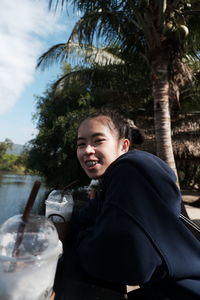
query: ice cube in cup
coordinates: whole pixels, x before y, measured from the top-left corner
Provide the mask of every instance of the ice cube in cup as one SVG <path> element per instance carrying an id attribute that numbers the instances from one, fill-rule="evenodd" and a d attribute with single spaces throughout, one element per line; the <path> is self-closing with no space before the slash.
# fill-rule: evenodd
<path id="1" fill-rule="evenodd" d="M 18 229 L 21 222 L 21 215 L 13 216 L 0 226 L 0 300 L 42 300 L 49 299 L 52 292 L 56 269 L 58 259 L 62 252 L 62 243 L 59 241 L 57 232 L 52 222 L 43 216 L 30 215 L 29 219 L 24 228 L 23 237 L 17 252 L 17 256 L 13 256 L 13 250 L 15 245 Z"/>

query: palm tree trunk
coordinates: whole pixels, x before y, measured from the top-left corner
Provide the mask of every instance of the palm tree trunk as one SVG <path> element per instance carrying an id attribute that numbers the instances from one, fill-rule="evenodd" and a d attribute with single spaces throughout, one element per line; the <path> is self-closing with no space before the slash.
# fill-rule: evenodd
<path id="1" fill-rule="evenodd" d="M 154 109 L 154 118 L 155 134 L 157 151 L 157 155 L 167 163 L 175 173 L 177 177 L 177 184 L 179 188 L 179 182 L 173 151 L 171 133 L 171 122 L 169 102 L 169 90 L 168 69 L 168 65 L 167 61 L 156 60 L 152 63 L 153 77 L 153 87 Z M 184 216 L 189 217 L 184 206 L 183 201 L 181 209 Z"/>
<path id="2" fill-rule="evenodd" d="M 177 171 L 175 163 L 172 144 L 171 133 L 171 123 L 169 103 L 169 89 L 168 70 L 168 66 L 167 62 L 163 61 L 156 60 L 152 65 L 153 69 L 153 87 L 154 109 L 154 120 L 156 143 L 157 151 L 157 155 L 167 163 L 174 171 L 177 176 Z"/>

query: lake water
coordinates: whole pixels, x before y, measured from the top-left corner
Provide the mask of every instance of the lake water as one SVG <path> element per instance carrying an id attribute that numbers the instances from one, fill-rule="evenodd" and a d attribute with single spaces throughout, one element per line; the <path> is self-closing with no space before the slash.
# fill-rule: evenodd
<path id="1" fill-rule="evenodd" d="M 3 172 L 0 171 L 0 224 L 10 217 L 17 214 L 22 214 L 26 203 L 32 188 L 34 181 L 38 179 L 42 183 L 36 198 L 33 208 L 31 212 L 40 214 L 44 214 L 44 203 L 46 188 L 44 181 L 41 177 L 29 175 L 21 175 Z"/>

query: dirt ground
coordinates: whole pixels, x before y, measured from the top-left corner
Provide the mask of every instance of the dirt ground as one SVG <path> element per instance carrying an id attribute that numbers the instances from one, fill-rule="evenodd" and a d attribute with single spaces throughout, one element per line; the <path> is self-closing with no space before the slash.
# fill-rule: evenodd
<path id="1" fill-rule="evenodd" d="M 186 210 L 191 220 L 196 219 L 200 220 L 200 190 L 199 192 L 193 191 L 182 191 L 182 198 L 185 205 Z"/>

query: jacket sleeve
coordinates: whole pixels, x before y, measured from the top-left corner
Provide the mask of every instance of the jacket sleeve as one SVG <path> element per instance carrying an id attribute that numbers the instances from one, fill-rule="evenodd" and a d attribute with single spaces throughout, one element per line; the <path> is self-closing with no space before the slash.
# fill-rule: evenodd
<path id="1" fill-rule="evenodd" d="M 93 226 L 95 222 L 97 217 L 98 207 L 99 206 L 97 197 L 93 199 L 90 199 L 86 205 L 81 208 L 77 208 L 75 207 L 72 214 L 71 223 L 73 234 L 77 235 L 79 232 L 84 230 L 89 227 Z"/>

